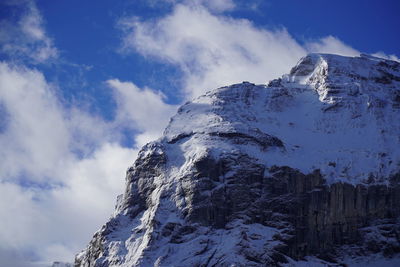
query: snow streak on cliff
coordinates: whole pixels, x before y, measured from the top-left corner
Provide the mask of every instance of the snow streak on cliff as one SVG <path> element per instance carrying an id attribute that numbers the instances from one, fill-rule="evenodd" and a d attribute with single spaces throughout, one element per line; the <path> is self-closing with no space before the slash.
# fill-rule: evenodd
<path id="1" fill-rule="evenodd" d="M 400 251 L 399 239 L 400 233 L 397 218 L 400 214 L 400 63 L 364 55 L 354 58 L 323 54 L 311 54 L 299 61 L 290 73 L 265 85 L 256 85 L 246 82 L 216 89 L 182 106 L 170 122 L 162 138 L 145 146 L 141 151 L 137 160 L 127 173 L 127 186 L 124 195 L 119 197 L 115 213 L 108 223 L 96 233 L 88 248 L 77 256 L 76 264 L 82 266 L 263 266 L 301 264 L 301 260 L 314 261 L 307 256 L 319 256 L 314 262 L 355 262 L 361 255 L 370 257 L 393 256 Z"/>

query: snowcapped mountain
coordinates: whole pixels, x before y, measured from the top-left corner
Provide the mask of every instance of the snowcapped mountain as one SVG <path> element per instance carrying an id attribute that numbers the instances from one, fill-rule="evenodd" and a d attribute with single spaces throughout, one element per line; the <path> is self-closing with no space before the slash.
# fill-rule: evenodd
<path id="1" fill-rule="evenodd" d="M 126 192 L 119 196 L 115 214 L 94 236 L 87 248 L 77 256 L 75 264 L 79 266 L 305 266 L 310 263 L 317 265 L 345 263 L 356 266 L 367 259 L 373 263 L 400 264 L 400 260 L 396 257 L 400 251 L 400 185 L 400 63 L 364 55 L 353 57 L 323 54 L 311 54 L 301 59 L 289 74 L 266 85 L 256 85 L 246 82 L 216 89 L 182 106 L 170 122 L 162 138 L 143 147 L 134 165 L 127 170 Z"/>

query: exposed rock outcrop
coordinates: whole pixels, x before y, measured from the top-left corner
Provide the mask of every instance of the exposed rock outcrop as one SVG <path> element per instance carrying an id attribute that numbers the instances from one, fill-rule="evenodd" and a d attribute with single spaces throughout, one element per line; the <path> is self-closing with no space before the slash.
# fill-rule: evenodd
<path id="1" fill-rule="evenodd" d="M 77 256 L 75 266 L 293 266 L 298 261 L 311 259 L 340 264 L 370 256 L 397 257 L 400 252 L 400 112 L 398 99 L 400 95 L 400 63 L 367 56 L 351 58 L 332 55 L 312 54 L 301 60 L 288 75 L 270 82 L 268 86 L 243 83 L 217 89 L 182 106 L 159 140 L 148 144 L 142 149 L 134 165 L 128 169 L 126 192 L 119 197 L 115 214 L 94 236 L 87 249 Z"/>

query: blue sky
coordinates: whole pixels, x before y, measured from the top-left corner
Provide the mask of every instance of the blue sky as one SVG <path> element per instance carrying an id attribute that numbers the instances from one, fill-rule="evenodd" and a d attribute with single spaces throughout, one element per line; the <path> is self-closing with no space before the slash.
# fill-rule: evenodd
<path id="1" fill-rule="evenodd" d="M 400 53 L 399 17 L 400 5 L 399 1 L 323 1 L 319 0 L 299 1 L 290 0 L 270 1 L 199 0 L 191 1 L 166 0 L 162 1 L 147 0 L 125 1 L 5 0 L 0 5 L 0 159 L 0 217 L 4 218 L 0 224 L 0 261 L 12 266 L 44 266 L 54 260 L 72 261 L 74 255 L 85 246 L 93 234 L 106 220 L 112 212 L 116 196 L 123 192 L 124 174 L 142 145 L 160 136 L 169 119 L 180 104 L 213 88 L 246 80 L 255 83 L 264 83 L 285 73 L 304 55 L 311 52 L 335 53 L 350 56 L 366 53 L 397 60 Z"/>
<path id="2" fill-rule="evenodd" d="M 122 33 L 118 29 L 118 21 L 125 16 L 137 16 L 145 20 L 158 18 L 166 15 L 173 10 L 173 5 L 162 1 L 152 1 L 157 3 L 150 4 L 146 1 L 96 1 L 95 7 L 92 2 L 73 1 L 39 1 L 38 6 L 46 20 L 47 33 L 54 38 L 55 45 L 66 59 L 77 64 L 92 65 L 93 69 L 86 74 L 85 78 L 97 83 L 112 77 L 133 81 L 139 86 L 149 86 L 155 89 L 163 91 L 168 97 L 168 101 L 178 104 L 181 99 L 174 93 L 179 87 L 176 80 L 180 74 L 179 70 L 170 65 L 160 64 L 156 61 L 144 58 L 139 54 L 122 55 L 117 52 L 120 47 L 120 38 Z M 388 54 L 400 54 L 398 29 L 400 5 L 398 1 L 363 1 L 325 1 L 311 0 L 306 2 L 285 0 L 283 1 L 245 1 L 237 4 L 239 8 L 230 10 L 224 14 L 238 19 L 245 18 L 252 22 L 258 27 L 272 28 L 283 27 L 300 43 L 330 35 L 337 37 L 348 45 L 366 53 L 374 53 L 378 51 L 384 51 Z M 161 73 L 162 79 L 155 79 Z M 251 4 L 257 5 L 252 9 Z"/>
<path id="3" fill-rule="evenodd" d="M 89 1 L 43 1 L 37 1 L 37 6 L 43 17 L 47 33 L 52 39 L 60 54 L 60 58 L 64 63 L 57 62 L 57 73 L 53 72 L 54 66 L 39 66 L 49 78 L 55 78 L 53 74 L 63 83 L 71 83 L 71 75 L 74 76 L 74 83 L 66 91 L 65 97 L 82 97 L 82 86 L 86 94 L 95 95 L 96 105 L 103 104 L 111 107 L 99 110 L 107 117 L 111 117 L 112 103 L 107 103 L 110 98 L 106 90 L 100 90 L 102 81 L 112 78 L 132 81 L 140 87 L 147 86 L 163 92 L 167 97 L 166 102 L 177 104 L 182 101 L 182 97 L 175 92 L 180 89 L 179 78 L 181 74 L 179 67 L 156 60 L 143 57 L 140 53 L 120 53 L 122 32 L 118 26 L 119 21 L 126 17 L 136 16 L 144 20 L 156 20 L 171 13 L 174 8 L 174 1 L 150 1 L 146 0 L 128 1 L 96 1 L 96 5 Z M 247 19 L 253 23 L 255 27 L 270 29 L 285 28 L 297 42 L 303 43 L 326 36 L 333 36 L 359 51 L 372 54 L 383 50 L 387 54 L 400 55 L 398 30 L 400 3 L 394 0 L 384 2 L 376 0 L 367 2 L 362 0 L 346 1 L 326 1 L 310 0 L 306 2 L 300 1 L 285 0 L 281 1 L 235 1 L 236 7 L 220 14 L 238 19 Z M 90 67 L 90 70 L 69 66 L 73 64 Z M 6 17 L 11 13 L 3 11 L 2 17 Z M 14 7 L 12 12 L 19 13 Z"/>

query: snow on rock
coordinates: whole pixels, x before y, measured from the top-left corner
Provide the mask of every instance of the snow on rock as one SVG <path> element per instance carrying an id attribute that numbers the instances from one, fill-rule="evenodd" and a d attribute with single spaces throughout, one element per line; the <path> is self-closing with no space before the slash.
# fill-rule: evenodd
<path id="1" fill-rule="evenodd" d="M 256 85 L 246 82 L 216 89 L 183 105 L 171 120 L 162 138 L 145 146 L 133 166 L 128 169 L 126 192 L 119 197 L 115 214 L 94 236 L 87 249 L 77 256 L 75 264 L 79 266 L 303 266 L 308 262 L 320 266 L 326 262 L 350 262 L 357 267 L 357 257 L 374 255 L 376 261 L 384 261 L 400 252 L 399 238 L 400 230 L 396 219 L 400 214 L 400 102 L 400 63 L 369 56 L 351 57 L 323 54 L 310 54 L 302 59 L 288 74 L 265 85 Z M 391 237 L 382 240 L 377 237 L 386 235 Z M 352 244 L 347 251 L 339 249 Z"/>
<path id="2" fill-rule="evenodd" d="M 308 173 L 315 169 L 320 169 L 330 183 L 341 181 L 356 183 L 365 182 L 372 175 L 378 182 L 386 182 L 385 178 L 399 171 L 400 155 L 400 88 L 400 70 L 397 62 L 359 57 L 351 58 L 334 55 L 312 54 L 303 59 L 290 72 L 281 79 L 272 81 L 269 86 L 246 83 L 220 88 L 210 92 L 181 107 L 178 113 L 172 120 L 165 132 L 165 137 L 170 141 L 180 137 L 205 133 L 241 133 L 257 139 L 279 138 L 286 148 L 265 152 L 257 144 L 240 147 L 269 166 L 276 165 L 289 165 L 302 171 Z"/>

